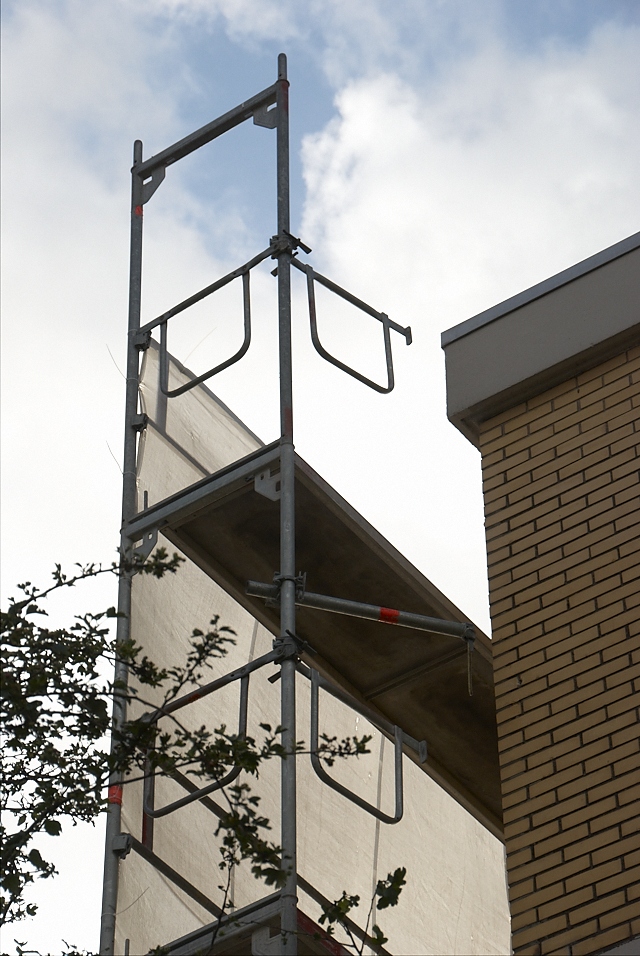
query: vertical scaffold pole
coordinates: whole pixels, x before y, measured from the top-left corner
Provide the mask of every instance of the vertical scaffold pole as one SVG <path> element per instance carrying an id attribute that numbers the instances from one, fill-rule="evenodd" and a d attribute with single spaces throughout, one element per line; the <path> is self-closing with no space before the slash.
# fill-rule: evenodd
<path id="1" fill-rule="evenodd" d="M 142 161 L 142 142 L 136 139 L 134 146 L 132 181 L 129 307 L 123 472 L 122 527 L 126 526 L 137 512 L 136 457 L 137 435 L 135 425 L 138 403 L 139 354 L 134 337 L 140 326 L 142 255 L 143 184 L 135 169 Z M 114 841 L 121 831 L 122 779 L 119 774 L 112 774 L 109 781 L 108 798 L 109 802 L 106 831 L 103 891 L 99 953 L 103 956 L 110 956 L 114 953 L 117 894 L 118 890 L 119 858 L 114 849 Z M 117 643 L 124 642 L 129 638 L 132 574 L 122 569 L 119 580 L 118 602 Z M 126 698 L 115 693 L 113 708 L 113 728 L 120 726 L 126 718 Z M 119 685 L 126 684 L 128 677 L 126 664 L 117 663 L 115 669 L 114 679 Z M 131 558 L 133 542 L 122 534 L 120 552 L 124 561 Z"/>
<path id="2" fill-rule="evenodd" d="M 281 951 L 286 956 L 297 956 L 297 894 L 296 757 L 295 642 L 290 635 L 295 633 L 295 487 L 293 431 L 290 266 L 290 247 L 278 255 L 278 303 L 281 442 L 280 555 L 281 595 L 280 641 L 289 653 L 281 665 L 281 704 L 282 744 L 288 755 L 282 760 L 281 783 L 281 840 L 284 866 L 289 873 L 282 892 Z M 283 246 L 289 243 L 290 220 L 289 197 L 289 128 L 287 63 L 285 54 L 280 54 L 278 60 L 277 105 L 277 204 L 278 234 Z"/>

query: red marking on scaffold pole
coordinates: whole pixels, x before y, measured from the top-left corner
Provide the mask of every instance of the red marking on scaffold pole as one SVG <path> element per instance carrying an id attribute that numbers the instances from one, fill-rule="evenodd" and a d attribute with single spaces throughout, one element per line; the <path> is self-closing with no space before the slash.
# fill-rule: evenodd
<path id="1" fill-rule="evenodd" d="M 123 789 L 122 785 L 111 785 L 108 789 L 108 803 L 111 804 L 121 805 L 123 796 Z"/>
<path id="2" fill-rule="evenodd" d="M 142 216 L 143 214 L 143 206 L 141 205 L 136 205 L 134 211 L 137 216 Z"/>
<path id="3" fill-rule="evenodd" d="M 380 607 L 379 620 L 386 623 L 395 624 L 398 622 L 400 611 L 398 610 L 384 607 Z"/>

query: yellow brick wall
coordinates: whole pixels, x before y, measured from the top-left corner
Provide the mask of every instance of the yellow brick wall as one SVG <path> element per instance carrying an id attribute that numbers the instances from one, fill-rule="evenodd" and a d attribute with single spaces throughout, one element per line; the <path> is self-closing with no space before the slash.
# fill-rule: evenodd
<path id="1" fill-rule="evenodd" d="M 520 954 L 592 954 L 640 932 L 640 365 L 640 348 L 635 348 L 484 423 L 481 438 L 500 757 L 514 951 Z"/>

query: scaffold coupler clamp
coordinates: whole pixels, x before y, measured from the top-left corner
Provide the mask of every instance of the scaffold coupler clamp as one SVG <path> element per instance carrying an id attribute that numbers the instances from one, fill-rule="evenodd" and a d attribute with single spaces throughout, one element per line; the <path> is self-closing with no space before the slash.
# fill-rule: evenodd
<path id="1" fill-rule="evenodd" d="M 286 633 L 295 643 L 300 654 L 306 653 L 312 656 L 317 656 L 317 651 L 307 641 L 291 631 L 287 630 Z"/>
<path id="2" fill-rule="evenodd" d="M 142 331 L 134 330 L 130 334 L 132 338 L 132 343 L 138 351 L 146 351 L 150 345 L 152 335 L 151 330 Z"/>
<path id="3" fill-rule="evenodd" d="M 271 237 L 270 242 L 271 254 L 271 258 L 276 259 L 284 253 L 288 253 L 292 257 L 296 257 L 298 248 L 308 255 L 313 250 L 299 238 L 285 230 L 282 234 Z M 271 273 L 273 276 L 277 276 L 277 266 Z"/>
<path id="4" fill-rule="evenodd" d="M 295 576 L 286 576 L 276 571 L 273 578 L 274 583 L 278 588 L 278 597 L 274 599 L 268 599 L 266 603 L 272 605 L 279 605 L 280 601 L 280 592 L 283 582 L 287 580 L 295 582 L 296 600 L 299 601 L 303 599 L 306 588 L 306 584 L 307 572 L 300 572 Z"/>
<path id="5" fill-rule="evenodd" d="M 147 426 L 149 420 L 148 416 L 144 413 L 139 413 L 133 418 L 132 423 L 132 428 L 137 432 L 142 432 Z"/>
<path id="6" fill-rule="evenodd" d="M 128 854 L 132 847 L 132 835 L 126 832 L 122 832 L 114 836 L 112 843 L 112 850 L 120 859 L 124 859 Z"/>
<path id="7" fill-rule="evenodd" d="M 293 659 L 299 662 L 301 654 L 307 654 L 314 658 L 318 652 L 311 644 L 302 637 L 300 637 L 292 631 L 287 630 L 284 637 L 277 638 L 273 643 L 274 648 L 278 651 L 277 663 L 281 663 L 285 660 Z M 272 684 L 280 678 L 280 672 L 267 679 Z"/>
<path id="8" fill-rule="evenodd" d="M 299 663 L 301 654 L 305 653 L 311 656 L 317 656 L 317 651 L 307 641 L 290 630 L 286 630 L 284 638 L 278 638 L 274 640 L 274 649 L 278 651 L 277 663 L 282 663 L 283 660 L 292 659 Z M 275 683 L 280 677 L 280 671 L 268 678 L 270 683 Z"/>

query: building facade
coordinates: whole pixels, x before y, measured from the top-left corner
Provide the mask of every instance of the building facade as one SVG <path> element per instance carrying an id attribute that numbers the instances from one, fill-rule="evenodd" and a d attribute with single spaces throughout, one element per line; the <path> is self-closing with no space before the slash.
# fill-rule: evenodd
<path id="1" fill-rule="evenodd" d="M 324 614 L 319 633 L 310 615 L 324 613 L 301 608 L 295 630 L 318 651 L 307 660 L 367 706 L 425 737 L 430 752 L 425 764 L 403 755 L 404 811 L 401 821 L 388 825 L 318 780 L 306 753 L 298 756 L 298 800 L 299 952 L 349 952 L 314 939 L 323 901 L 338 899 L 343 890 L 362 898 L 353 922 L 363 928 L 376 882 L 398 867 L 407 867 L 407 881 L 398 906 L 379 914 L 388 942 L 379 952 L 461 956 L 504 956 L 510 945 L 501 823 L 490 641 L 478 631 L 472 661 L 473 697 L 468 694 L 465 643 L 349 617 L 359 631 L 347 631 L 339 614 Z M 232 916 L 212 947 L 211 941 L 223 901 L 216 808 L 225 801 L 219 791 L 157 818 L 144 811 L 152 804 L 154 814 L 184 797 L 190 780 L 157 777 L 152 796 L 139 780 L 122 788 L 122 822 L 131 850 L 120 860 L 116 923 L 116 954 L 144 953 L 160 945 L 170 954 L 278 952 L 277 897 L 243 865 L 232 872 Z M 214 660 L 208 679 L 215 679 L 270 652 L 277 624 L 244 594 L 244 578 L 235 582 L 223 564 L 238 555 L 249 561 L 277 561 L 277 503 L 259 494 L 244 478 L 220 499 L 199 505 L 182 525 L 158 523 L 161 543 L 171 552 L 181 546 L 188 559 L 177 574 L 158 581 L 147 575 L 133 577 L 131 635 L 159 666 L 173 667 L 185 659 L 191 629 L 205 626 L 214 614 L 235 630 L 236 641 L 225 658 Z M 139 387 L 145 422 L 139 443 L 137 467 L 140 514 L 152 513 L 188 489 L 202 489 L 236 460 L 264 454 L 264 445 L 203 384 L 172 400 L 160 391 L 158 350 L 153 342 L 145 353 Z M 465 620 L 460 612 L 308 468 L 299 495 L 300 560 L 309 572 L 309 588 L 384 603 L 453 620 Z M 371 734 L 368 755 L 339 762 L 330 770 L 336 781 L 381 813 L 394 815 L 394 740 L 341 701 L 321 693 L 320 730 L 336 737 Z M 248 695 L 247 733 L 260 739 L 260 724 L 280 722 L 278 671 L 273 664 L 252 674 Z M 238 728 L 238 683 L 191 704 L 180 717 L 191 726 Z M 280 767 L 270 760 L 257 780 L 248 780 L 279 841 Z M 308 680 L 297 680 L 299 738 L 309 742 L 310 696 Z M 307 491 L 321 491 L 331 510 L 308 522 L 304 511 L 318 507 Z M 191 373 L 171 359 L 169 374 L 174 389 L 188 381 Z M 267 579 L 265 567 L 252 565 L 246 575 Z M 315 524 L 332 539 L 330 548 L 317 539 Z M 342 579 L 335 586 L 323 575 L 334 575 L 337 564 Z M 238 522 L 229 531 L 228 513 Z M 345 581 L 347 572 L 356 574 L 357 581 Z M 339 653 L 347 645 L 349 661 Z M 221 544 L 216 558 L 210 548 Z"/>
<path id="2" fill-rule="evenodd" d="M 452 422 L 480 449 L 482 464 L 502 796 L 514 953 L 524 954 L 640 953 L 640 261 L 640 236 L 636 235 L 443 334 L 447 371 L 448 414 Z"/>

